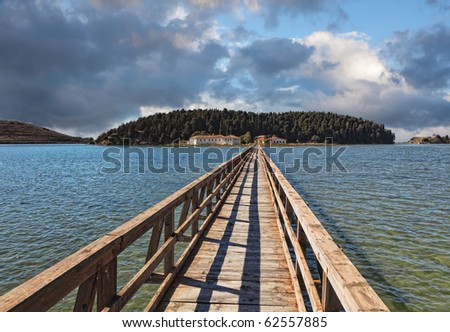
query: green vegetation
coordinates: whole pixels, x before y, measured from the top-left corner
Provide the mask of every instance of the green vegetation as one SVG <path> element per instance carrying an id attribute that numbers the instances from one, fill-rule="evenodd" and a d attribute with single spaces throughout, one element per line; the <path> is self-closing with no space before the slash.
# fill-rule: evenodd
<path id="1" fill-rule="evenodd" d="M 252 136 L 250 132 L 251 131 L 247 131 L 244 135 L 241 136 L 241 142 L 244 144 L 248 144 L 252 142 Z"/>
<path id="2" fill-rule="evenodd" d="M 288 143 L 324 142 L 327 137 L 332 137 L 335 143 L 348 144 L 390 144 L 394 142 L 395 135 L 389 130 L 385 129 L 383 125 L 359 118 L 327 112 L 310 112 L 258 113 L 239 111 L 210 109 L 206 110 L 178 110 L 167 113 L 160 113 L 123 124 L 100 135 L 97 139 L 97 143 L 107 145 L 111 144 L 120 145 L 124 138 L 130 138 L 132 144 L 168 144 L 179 138 L 186 141 L 194 134 L 234 134 L 246 142 L 259 135 L 273 134 L 287 139 Z"/>

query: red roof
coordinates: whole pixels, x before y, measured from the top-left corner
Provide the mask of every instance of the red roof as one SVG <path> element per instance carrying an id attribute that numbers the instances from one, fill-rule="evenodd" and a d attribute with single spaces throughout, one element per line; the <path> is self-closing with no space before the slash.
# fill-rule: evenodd
<path id="1" fill-rule="evenodd" d="M 281 138 L 274 135 L 272 137 L 267 140 L 277 140 L 275 139 L 287 140 L 285 138 Z"/>

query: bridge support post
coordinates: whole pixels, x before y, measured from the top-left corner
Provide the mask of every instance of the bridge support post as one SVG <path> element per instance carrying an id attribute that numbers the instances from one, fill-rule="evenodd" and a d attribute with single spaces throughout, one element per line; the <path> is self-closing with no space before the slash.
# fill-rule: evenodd
<path id="1" fill-rule="evenodd" d="M 172 210 L 165 218 L 165 234 L 164 240 L 166 241 L 171 237 L 173 236 L 174 232 L 174 211 Z M 164 263 L 164 272 L 166 275 L 172 271 L 174 264 L 174 248 L 172 247 L 168 252 L 165 258 Z"/>
<path id="2" fill-rule="evenodd" d="M 117 293 L 117 256 L 102 269 L 98 273 L 97 282 L 98 286 L 97 301 L 97 311 L 101 311 L 110 304 L 113 299 Z"/>
<path id="3" fill-rule="evenodd" d="M 324 271 L 322 274 L 322 302 L 323 310 L 328 312 L 333 311 L 331 312 L 339 311 L 341 307 L 340 301 L 339 300 L 336 294 L 325 273 Z"/>

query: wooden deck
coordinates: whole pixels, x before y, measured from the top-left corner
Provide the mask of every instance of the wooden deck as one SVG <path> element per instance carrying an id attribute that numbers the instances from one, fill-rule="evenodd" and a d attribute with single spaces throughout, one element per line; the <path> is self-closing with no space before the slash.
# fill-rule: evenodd
<path id="1" fill-rule="evenodd" d="M 247 163 L 214 221 L 199 242 L 173 283 L 157 310 L 162 311 L 298 311 L 294 286 L 283 250 L 282 240 L 276 222 L 278 217 L 265 173 L 261 171 L 257 155 L 255 153 Z"/>

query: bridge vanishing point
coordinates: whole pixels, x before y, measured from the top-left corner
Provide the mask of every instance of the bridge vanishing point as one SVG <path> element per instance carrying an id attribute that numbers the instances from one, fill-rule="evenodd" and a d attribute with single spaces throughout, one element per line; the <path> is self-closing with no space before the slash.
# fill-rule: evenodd
<path id="1" fill-rule="evenodd" d="M 252 146 L 181 189 L 114 230 L 0 297 L 0 311 L 48 311 L 73 291 L 73 311 L 121 311 L 138 291 L 141 297 L 148 297 L 143 311 L 266 311 L 271 312 L 318 311 L 389 311 L 386 306 L 329 234 L 304 201 L 273 162 L 260 147 Z M 143 255 L 139 271 L 122 286 L 118 287 L 119 255 L 137 241 L 147 238 L 148 244 L 142 249 Z M 156 292 L 149 292 L 143 286 L 150 283 L 158 285 Z"/>

